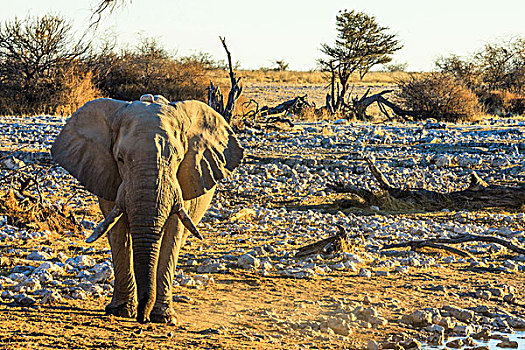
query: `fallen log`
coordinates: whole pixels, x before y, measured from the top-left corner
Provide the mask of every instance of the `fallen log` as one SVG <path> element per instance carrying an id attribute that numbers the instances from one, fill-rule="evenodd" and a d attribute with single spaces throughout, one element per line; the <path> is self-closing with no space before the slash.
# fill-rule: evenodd
<path id="1" fill-rule="evenodd" d="M 525 248 L 520 247 L 515 245 L 508 240 L 499 238 L 494 236 L 486 235 L 466 234 L 462 234 L 454 237 L 444 238 L 435 238 L 424 240 L 415 240 L 385 245 L 380 248 L 383 250 L 404 247 L 409 247 L 415 251 L 418 249 L 425 247 L 447 250 L 451 252 L 465 257 L 474 258 L 473 254 L 445 245 L 446 244 L 457 244 L 469 242 L 480 242 L 493 243 L 501 245 L 518 254 L 525 254 Z"/>
<path id="2" fill-rule="evenodd" d="M 255 109 L 250 110 L 244 114 L 244 117 L 249 117 L 253 119 L 264 117 L 268 117 L 265 122 L 271 122 L 273 116 L 282 117 L 290 115 L 299 115 L 304 112 L 306 108 L 315 108 L 315 104 L 308 102 L 308 96 L 305 94 L 283 102 L 274 107 L 264 106 L 260 108 L 257 102 L 253 100 L 247 102 L 242 106 L 244 107 L 251 104 L 255 104 Z"/>
<path id="3" fill-rule="evenodd" d="M 525 185 L 513 186 L 492 185 L 488 184 L 474 172 L 469 177 L 469 184 L 467 188 L 459 191 L 445 192 L 440 192 L 416 188 L 409 188 L 403 189 L 392 186 L 388 180 L 379 170 L 370 158 L 365 159 L 373 176 L 378 183 L 379 187 L 391 197 L 405 204 L 406 207 L 422 210 L 440 210 L 445 208 L 458 210 L 492 208 L 521 209 L 525 204 Z M 329 187 L 339 192 L 353 193 L 364 199 L 366 205 L 376 205 L 380 206 L 386 202 L 383 194 L 379 194 L 366 190 L 353 187 L 348 187 L 343 184 L 339 183 Z"/>
<path id="4" fill-rule="evenodd" d="M 337 225 L 338 230 L 339 230 L 337 234 L 299 248 L 296 253 L 294 257 L 302 257 L 314 254 L 330 254 L 338 252 L 343 252 L 348 251 L 349 243 L 349 239 L 356 238 L 362 238 L 364 241 L 364 236 L 360 233 L 355 235 L 349 236 L 345 228 L 341 225 Z"/>

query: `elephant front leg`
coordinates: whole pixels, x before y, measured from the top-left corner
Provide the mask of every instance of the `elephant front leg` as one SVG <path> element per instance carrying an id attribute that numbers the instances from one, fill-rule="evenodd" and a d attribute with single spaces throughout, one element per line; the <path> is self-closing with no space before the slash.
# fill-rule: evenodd
<path id="1" fill-rule="evenodd" d="M 111 302 L 105 308 L 106 315 L 113 315 L 121 317 L 132 318 L 136 317 L 137 302 L 136 291 L 136 286 L 132 266 L 132 259 L 131 238 L 129 233 L 128 222 L 125 215 L 119 221 L 108 233 L 108 238 L 111 249 L 114 272 L 114 288 Z M 113 207 L 115 203 L 99 198 L 100 208 L 106 217 Z"/>
<path id="2" fill-rule="evenodd" d="M 174 214 L 168 220 L 163 235 L 158 263 L 157 274 L 157 286 L 156 301 L 150 317 L 152 322 L 163 323 L 176 323 L 175 312 L 173 309 L 173 297 L 172 290 L 174 275 L 178 260 L 180 249 L 184 245 L 189 233 Z M 196 224 L 201 220 L 211 201 L 214 193 L 214 188 L 199 198 L 185 202 L 185 208 L 192 219 Z"/>
<path id="3" fill-rule="evenodd" d="M 157 277 L 156 300 L 152 311 L 150 315 L 150 321 L 158 323 L 168 323 L 175 324 L 176 320 L 175 313 L 172 306 L 172 287 L 175 269 L 177 264 L 180 249 L 185 240 L 184 233 L 184 228 L 176 216 L 171 216 L 168 220 L 163 235 L 159 257 L 157 271 Z"/>

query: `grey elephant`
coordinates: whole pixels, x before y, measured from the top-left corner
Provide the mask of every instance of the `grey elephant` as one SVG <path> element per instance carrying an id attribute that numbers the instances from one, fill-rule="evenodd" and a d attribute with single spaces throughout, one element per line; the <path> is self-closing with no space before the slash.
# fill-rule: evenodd
<path id="1" fill-rule="evenodd" d="M 124 317 L 136 317 L 139 322 L 174 323 L 175 317 L 172 302 L 172 285 L 180 248 L 190 233 L 200 237 L 196 225 L 210 204 L 217 182 L 226 176 L 238 166 L 243 155 L 243 150 L 230 127 L 223 117 L 204 103 L 193 101 L 170 103 L 161 96 L 144 95 L 140 101 L 128 102 L 110 99 L 98 99 L 87 103 L 74 113 L 58 135 L 51 149 L 53 159 L 80 181 L 89 191 L 98 196 L 101 209 L 106 218 L 93 232 L 90 243 L 107 232 L 111 249 L 115 276 L 112 300 L 106 307 L 106 313 Z"/>

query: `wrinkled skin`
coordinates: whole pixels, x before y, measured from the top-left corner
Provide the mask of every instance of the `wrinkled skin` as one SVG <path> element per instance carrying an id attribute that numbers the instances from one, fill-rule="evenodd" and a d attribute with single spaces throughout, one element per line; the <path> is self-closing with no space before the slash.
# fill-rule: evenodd
<path id="1" fill-rule="evenodd" d="M 187 222 L 181 222 L 180 210 L 185 210 L 194 225 L 199 221 L 210 204 L 217 181 L 225 177 L 239 164 L 243 152 L 231 129 L 222 117 L 205 104 L 195 101 L 182 102 L 169 104 L 164 98 L 152 97 L 144 102 L 136 101 L 132 103 L 108 99 L 100 99 L 89 102 L 77 111 L 66 124 L 52 147 L 53 158 L 74 176 L 90 191 L 99 197 L 100 207 L 107 218 L 116 209 L 123 214 L 108 233 L 115 273 L 114 292 L 111 302 L 106 308 L 106 313 L 124 317 L 137 317 L 138 322 L 175 322 L 171 288 L 180 248 L 189 234 Z"/>

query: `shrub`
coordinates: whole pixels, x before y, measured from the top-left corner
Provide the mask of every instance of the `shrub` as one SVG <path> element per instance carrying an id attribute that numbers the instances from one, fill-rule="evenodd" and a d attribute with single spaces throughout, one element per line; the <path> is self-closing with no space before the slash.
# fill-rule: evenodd
<path id="1" fill-rule="evenodd" d="M 71 27 L 63 18 L 47 15 L 39 18 L 29 17 L 23 20 L 16 19 L 0 23 L 0 114 L 68 113 L 77 108 L 85 102 L 98 96 L 98 92 L 91 83 L 91 76 L 82 63 L 81 59 L 89 47 L 81 41 L 74 41 L 71 32 Z"/>
<path id="2" fill-rule="evenodd" d="M 205 101 L 207 96 L 206 90 L 209 81 L 207 68 L 208 64 L 197 56 L 193 56 L 176 59 L 169 55 L 165 49 L 160 46 L 158 42 L 152 39 L 143 39 L 137 48 L 116 53 L 112 50 L 103 51 L 93 56 L 89 62 L 95 74 L 95 81 L 98 88 L 108 97 L 125 100 L 138 100 L 144 93 L 161 94 L 171 101 L 194 99 Z"/>
<path id="3" fill-rule="evenodd" d="M 450 74 L 459 80 L 476 94 L 488 113 L 503 114 L 511 113 L 516 114 L 523 114 L 525 90 L 525 38 L 517 38 L 508 42 L 492 43 L 486 44 L 484 48 L 470 57 L 462 58 L 454 55 L 436 60 L 436 66 L 440 72 Z"/>
<path id="4" fill-rule="evenodd" d="M 450 75 L 441 73 L 432 73 L 413 76 L 398 83 L 399 90 L 396 94 L 396 97 L 402 106 L 406 109 L 417 112 L 421 116 L 417 119 L 434 118 L 438 120 L 449 121 L 456 121 L 469 120 L 474 118 L 480 113 L 480 109 L 477 97 L 474 93 L 458 80 Z"/>
<path id="5" fill-rule="evenodd" d="M 517 115 L 523 115 L 525 112 L 525 96 L 518 94 L 509 92 L 507 91 L 495 90 L 486 93 L 481 96 L 480 99 L 482 103 L 486 108 L 487 113 L 503 116 L 510 114 Z"/>

